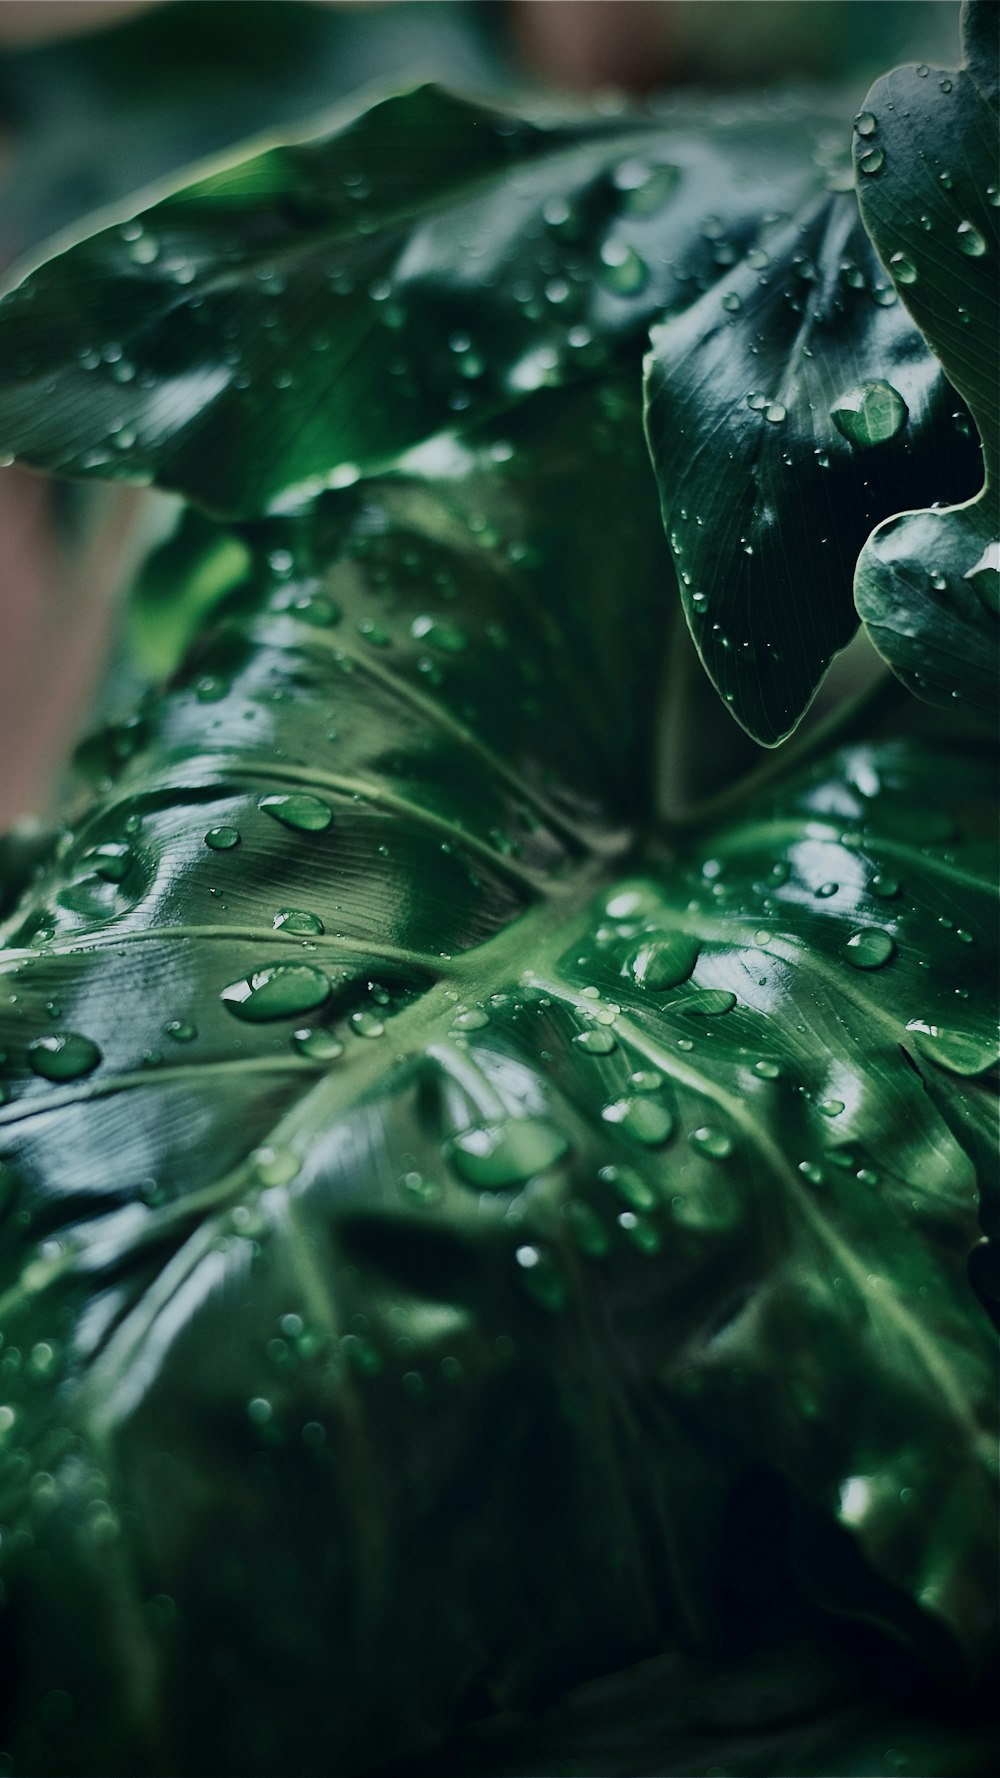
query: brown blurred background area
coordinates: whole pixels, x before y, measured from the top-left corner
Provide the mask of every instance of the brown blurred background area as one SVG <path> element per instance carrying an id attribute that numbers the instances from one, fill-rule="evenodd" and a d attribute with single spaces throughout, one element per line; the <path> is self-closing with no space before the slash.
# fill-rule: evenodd
<path id="1" fill-rule="evenodd" d="M 774 85 L 792 81 L 830 81 L 844 88 L 846 128 L 874 73 L 910 58 L 951 63 L 957 58 L 958 0 L 356 0 L 0 0 L 0 275 L 5 279 L 52 234 L 81 225 L 87 215 L 259 132 L 302 127 L 356 90 L 398 87 L 424 77 L 505 99 L 527 89 L 643 95 L 670 87 Z M 131 691 L 127 663 L 102 680 L 103 663 L 121 657 L 116 642 L 121 589 L 151 527 L 164 522 L 159 496 L 95 487 L 57 486 L 10 465 L 0 467 L 0 826 L 50 805 L 61 764 L 87 722 Z"/>

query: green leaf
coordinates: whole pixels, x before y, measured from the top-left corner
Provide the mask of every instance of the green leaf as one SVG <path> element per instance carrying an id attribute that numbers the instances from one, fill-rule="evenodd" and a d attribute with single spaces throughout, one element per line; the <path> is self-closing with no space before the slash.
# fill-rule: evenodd
<path id="1" fill-rule="evenodd" d="M 873 86 L 857 124 L 856 149 L 863 219 L 907 306 L 975 420 L 982 443 L 985 479 L 980 495 L 962 505 L 904 512 L 875 529 L 858 562 L 855 585 L 856 606 L 875 645 L 899 678 L 920 697 L 939 706 L 957 699 L 988 715 L 996 712 L 1000 661 L 1000 561 L 998 487 L 1000 472 L 1000 219 L 996 148 L 1000 117 L 997 99 L 997 9 L 995 4 L 971 5 L 963 17 L 967 66 L 956 72 L 919 66 L 896 69 Z M 927 497 L 946 502 L 955 498 L 944 477 Z M 914 490 L 905 504 L 920 505 Z"/>
<path id="2" fill-rule="evenodd" d="M 866 1618 L 956 1679 L 980 1666 L 992 1615 L 994 1346 L 965 1267 L 977 1230 L 975 1147 L 997 1046 L 988 972 L 997 930 L 989 870 L 979 855 L 992 801 L 979 766 L 901 744 L 847 751 L 672 859 L 632 848 L 649 823 L 649 720 L 663 557 L 636 406 L 613 387 L 536 400 L 428 471 L 372 480 L 253 532 L 254 575 L 174 684 L 121 731 L 105 786 L 8 926 L 0 1025 L 8 1102 L 1 1112 L 6 1231 L 0 1280 L 3 1574 L 19 1678 L 5 1738 L 18 1770 L 348 1770 L 431 1744 L 473 1713 L 525 1705 L 677 1642 L 716 1649 L 768 1614 L 746 1577 L 779 1574 L 801 1607 Z M 594 538 L 578 525 L 580 507 L 617 514 Z M 609 568 L 628 553 L 620 604 L 608 608 Z"/>
<path id="3" fill-rule="evenodd" d="M 834 655 L 858 628 L 851 588 L 856 558 L 875 520 L 921 499 L 962 497 L 976 485 L 978 458 L 961 405 L 897 299 L 862 227 L 853 191 L 825 190 L 821 166 L 794 211 L 766 219 L 745 258 L 688 310 L 654 329 L 646 367 L 648 439 L 661 490 L 663 516 L 691 632 L 710 678 L 735 718 L 761 743 L 773 747 L 797 725 Z"/>
<path id="4" fill-rule="evenodd" d="M 157 481 L 219 512 L 255 515 L 292 504 L 321 486 L 346 486 L 363 471 L 394 465 L 427 439 L 464 430 L 542 386 L 586 379 L 625 341 L 637 355 L 651 319 L 684 308 L 755 240 L 764 211 L 797 208 L 816 178 L 810 152 L 823 121 L 814 104 L 788 103 L 772 115 L 677 102 L 661 118 L 537 123 L 426 87 L 379 104 L 323 139 L 274 148 L 212 173 L 55 257 L 0 304 L 0 447 L 59 473 Z"/>
<path id="5" fill-rule="evenodd" d="M 139 669 L 152 681 L 164 680 L 176 669 L 212 613 L 245 578 L 250 566 L 250 554 L 239 534 L 215 524 L 196 509 L 184 507 L 170 536 L 145 559 L 132 587 L 126 618 L 131 652 Z"/>

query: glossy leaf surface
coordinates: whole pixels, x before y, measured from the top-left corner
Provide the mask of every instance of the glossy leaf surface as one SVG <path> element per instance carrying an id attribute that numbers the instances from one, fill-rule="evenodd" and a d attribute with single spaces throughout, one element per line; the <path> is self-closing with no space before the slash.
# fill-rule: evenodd
<path id="1" fill-rule="evenodd" d="M 677 102 L 658 120 L 624 118 L 537 123 L 427 87 L 377 105 L 324 139 L 278 147 L 211 174 L 47 262 L 0 305 L 0 449 L 61 473 L 157 481 L 219 511 L 255 516 L 325 485 L 342 486 L 444 430 L 463 429 L 542 386 L 580 380 L 601 367 L 619 342 L 631 340 L 637 355 L 651 320 L 685 307 L 755 240 L 763 212 L 796 208 L 818 179 L 812 152 L 825 121 L 813 104 L 775 102 L 767 113 Z"/>
<path id="2" fill-rule="evenodd" d="M 645 766 L 664 558 L 634 403 L 613 389 L 536 397 L 515 431 L 452 447 L 433 472 L 370 481 L 254 534 L 255 574 L 171 689 L 103 743 L 105 785 L 8 926 L 0 1012 L 5 1249 L 0 1319 L 4 1334 L 2 1545 L 18 1680 L 5 1733 L 20 1770 L 79 1770 L 345 1771 L 434 1742 L 463 1715 L 530 1701 L 680 1640 L 711 1647 L 733 1628 L 727 1552 L 760 1539 L 755 1477 L 785 1503 L 764 1544 L 818 1607 L 874 1619 L 945 1673 L 976 1672 L 991 1625 L 993 1342 L 965 1269 L 977 1233 L 976 1150 L 997 1038 L 983 991 L 996 923 L 983 847 L 991 796 L 976 767 L 894 745 L 838 755 L 673 860 L 633 849 L 650 818 Z M 599 488 L 617 523 L 596 541 L 576 521 Z M 608 608 L 612 564 L 628 557 L 621 605 Z"/>
<path id="3" fill-rule="evenodd" d="M 709 676 L 734 716 L 759 742 L 773 746 L 796 726 L 832 658 L 858 628 L 851 583 L 857 556 L 875 520 L 923 499 L 964 497 L 974 491 L 980 468 L 964 410 L 900 304 L 862 226 L 853 190 L 824 191 L 819 177 L 795 213 L 767 219 L 742 262 L 686 312 L 655 328 L 646 367 L 648 439 L 661 490 L 663 515 L 691 631 Z"/>
<path id="4" fill-rule="evenodd" d="M 966 12 L 966 66 L 958 71 L 904 67 L 875 83 L 861 117 L 868 133 L 855 142 L 859 168 L 874 157 L 878 164 L 860 182 L 863 217 L 905 303 L 973 415 L 982 443 L 986 484 L 976 498 L 956 507 L 902 513 L 875 530 L 858 563 L 855 591 L 858 609 L 878 650 L 908 687 L 931 704 L 963 701 L 986 714 L 995 714 L 1000 671 L 1000 221 L 997 151 L 1000 111 L 997 101 L 998 13 L 995 4 L 979 4 Z M 933 493 L 937 502 L 952 500 L 944 478 Z"/>

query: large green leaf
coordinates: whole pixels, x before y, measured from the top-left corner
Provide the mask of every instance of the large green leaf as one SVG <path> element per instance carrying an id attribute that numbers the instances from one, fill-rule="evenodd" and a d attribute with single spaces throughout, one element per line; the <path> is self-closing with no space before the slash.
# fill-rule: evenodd
<path id="1" fill-rule="evenodd" d="M 978 480 L 978 457 L 964 409 L 904 311 L 866 236 L 853 190 L 824 190 L 821 167 L 795 211 L 767 218 L 742 262 L 687 311 L 654 329 L 646 369 L 648 438 L 660 485 L 663 515 L 692 635 L 710 678 L 736 719 L 760 742 L 772 746 L 795 728 L 831 660 L 858 628 L 851 583 L 858 553 L 875 521 L 917 501 L 967 496 Z"/>
<path id="2" fill-rule="evenodd" d="M 622 339 L 639 351 L 651 320 L 686 307 L 755 241 L 763 213 L 797 209 L 817 180 L 812 151 L 826 121 L 813 100 L 776 106 L 771 112 L 677 102 L 660 118 L 535 122 L 426 87 L 375 106 L 323 139 L 271 149 L 211 174 L 48 261 L 0 304 L 0 449 L 66 474 L 156 480 L 220 511 L 257 515 L 325 485 L 341 486 L 437 434 L 463 429 L 539 387 L 591 376 Z"/>
<path id="3" fill-rule="evenodd" d="M 977 1233 L 975 1152 L 997 1040 L 985 986 L 996 925 L 981 841 L 991 801 L 980 767 L 898 744 L 840 754 L 676 858 L 633 848 L 648 815 L 649 712 L 664 560 L 636 405 L 614 389 L 534 397 L 511 426 L 453 446 L 432 471 L 370 481 L 250 535 L 258 566 L 217 630 L 169 689 L 91 754 L 105 784 L 8 925 L 0 1035 L 5 1058 L 0 1519 L 10 1645 L 6 1744 L 19 1771 L 343 1772 L 439 1739 L 463 1716 L 533 1701 L 674 1642 L 712 1648 L 746 1629 L 733 1574 L 775 1575 L 823 1611 L 868 1619 L 930 1661 L 945 1683 L 980 1667 L 991 1624 L 993 1341 L 965 1269 Z M 578 526 L 580 505 L 617 514 L 595 537 Z"/>
<path id="4" fill-rule="evenodd" d="M 899 677 L 919 696 L 938 705 L 961 699 L 976 709 L 995 714 L 1000 676 L 1000 493 L 1000 181 L 996 164 L 1000 111 L 997 99 L 999 11 L 994 3 L 969 6 L 964 18 L 966 66 L 956 72 L 923 66 L 898 69 L 875 84 L 856 123 L 856 153 L 863 218 L 904 302 L 971 411 L 982 441 L 986 482 L 978 496 L 962 505 L 903 512 L 875 530 L 857 564 L 856 605 L 876 646 Z M 931 493 L 940 502 L 955 498 L 944 476 Z M 906 506 L 920 504 L 914 489 Z"/>

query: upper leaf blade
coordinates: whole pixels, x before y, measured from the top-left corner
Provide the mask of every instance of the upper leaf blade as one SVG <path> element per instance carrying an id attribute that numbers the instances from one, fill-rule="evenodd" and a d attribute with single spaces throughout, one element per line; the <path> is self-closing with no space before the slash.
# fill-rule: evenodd
<path id="1" fill-rule="evenodd" d="M 1000 678 L 997 619 L 1000 602 L 1000 225 L 996 148 L 1000 117 L 996 96 L 997 8 L 986 4 L 969 8 L 970 66 L 956 71 L 903 67 L 874 84 L 859 121 L 856 147 L 863 218 L 903 300 L 972 413 L 982 441 L 985 483 L 977 499 L 943 510 L 904 513 L 875 530 L 858 562 L 855 589 L 856 605 L 876 646 L 903 682 L 928 702 L 943 705 L 959 699 L 988 715 L 996 711 Z M 954 500 L 944 478 L 932 492 L 936 502 Z"/>
<path id="2" fill-rule="evenodd" d="M 825 191 L 819 186 L 792 217 L 770 222 L 744 261 L 688 311 L 654 330 L 646 370 L 648 439 L 659 482 L 664 521 L 692 634 L 708 674 L 734 716 L 758 742 L 774 746 L 798 724 L 834 654 L 849 641 L 857 626 L 851 583 L 858 553 L 877 518 L 940 493 L 958 499 L 974 490 L 979 458 L 959 402 L 898 300 L 865 235 L 852 191 Z"/>

